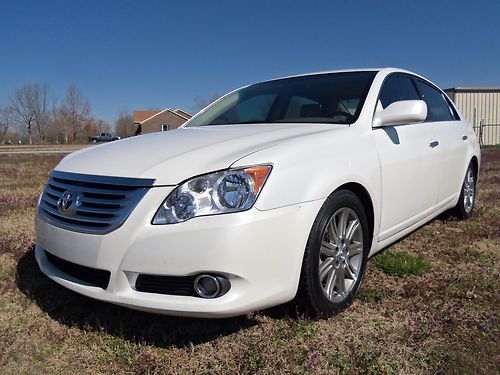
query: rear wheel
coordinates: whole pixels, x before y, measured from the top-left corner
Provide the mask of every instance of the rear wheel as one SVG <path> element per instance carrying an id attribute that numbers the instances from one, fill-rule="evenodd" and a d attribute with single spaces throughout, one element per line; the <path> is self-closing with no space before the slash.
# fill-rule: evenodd
<path id="1" fill-rule="evenodd" d="M 459 199 L 457 204 L 454 210 L 457 217 L 461 219 L 466 219 L 472 216 L 475 204 L 476 190 L 476 175 L 475 168 L 471 162 L 468 167 L 463 183 Z"/>
<path id="2" fill-rule="evenodd" d="M 327 199 L 320 211 L 312 227 L 306 248 L 302 266 L 301 277 L 297 299 L 300 306 L 309 313 L 315 316 L 326 317 L 341 311 L 351 304 L 360 286 L 366 265 L 369 248 L 368 226 L 365 211 L 358 197 L 350 191 L 342 190 L 334 193 Z"/>

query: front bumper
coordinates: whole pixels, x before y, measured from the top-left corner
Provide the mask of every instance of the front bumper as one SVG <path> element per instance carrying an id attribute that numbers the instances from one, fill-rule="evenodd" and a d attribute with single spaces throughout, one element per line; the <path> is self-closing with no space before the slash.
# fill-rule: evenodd
<path id="1" fill-rule="evenodd" d="M 42 272 L 56 282 L 76 292 L 97 299 L 140 310 L 173 315 L 212 317 L 233 316 L 283 303 L 292 299 L 296 294 L 304 250 L 312 224 L 323 201 L 309 202 L 261 212 L 256 208 L 240 213 L 200 217 L 178 224 L 157 226 L 149 223 L 159 205 L 173 188 L 169 187 L 155 187 L 149 191 L 121 227 L 105 235 L 98 235 L 79 233 L 56 227 L 37 217 L 36 226 L 38 242 L 36 246 L 36 257 Z M 202 273 L 213 273 L 226 276 L 231 281 L 231 288 L 225 295 L 213 299 L 140 292 L 135 289 L 135 280 L 139 274 L 174 276 L 196 275 Z M 90 285 L 66 274 L 48 261 L 45 251 L 67 261 L 83 266 L 110 271 L 111 275 L 109 283 L 106 289 Z"/>

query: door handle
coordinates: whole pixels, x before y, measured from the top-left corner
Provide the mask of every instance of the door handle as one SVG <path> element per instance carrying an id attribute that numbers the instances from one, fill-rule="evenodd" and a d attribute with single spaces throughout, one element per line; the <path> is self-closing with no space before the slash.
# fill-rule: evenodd
<path id="1" fill-rule="evenodd" d="M 437 140 L 435 141 L 430 142 L 429 147 L 434 148 L 438 146 L 439 144 L 439 143 Z"/>
<path id="2" fill-rule="evenodd" d="M 463 141 L 465 141 L 469 138 L 468 137 L 467 135 L 463 135 L 462 138 Z"/>

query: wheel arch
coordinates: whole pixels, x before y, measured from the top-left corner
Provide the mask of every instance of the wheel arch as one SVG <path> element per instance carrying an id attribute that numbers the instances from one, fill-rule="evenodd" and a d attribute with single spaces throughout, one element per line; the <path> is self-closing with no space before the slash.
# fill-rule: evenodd
<path id="1" fill-rule="evenodd" d="M 336 192 L 336 191 L 345 190 L 351 191 L 353 193 L 359 198 L 365 210 L 366 218 L 367 218 L 370 236 L 369 237 L 369 247 L 370 249 L 373 241 L 374 233 L 374 224 L 375 218 L 373 202 L 371 197 L 368 191 L 364 186 L 359 183 L 355 182 L 350 182 L 340 185 L 332 194 Z"/>
<path id="2" fill-rule="evenodd" d="M 311 231 L 314 237 L 309 236 L 302 259 L 299 276 L 297 283 L 297 288 L 295 300 L 299 307 L 307 313 L 311 313 L 315 316 L 328 316 L 332 313 L 338 313 L 347 307 L 352 303 L 352 299 L 358 289 L 362 279 L 368 257 L 367 253 L 362 263 L 361 276 L 352 295 L 350 290 L 347 299 L 341 301 L 341 305 L 322 310 L 321 306 L 326 307 L 320 298 L 318 299 L 313 279 L 317 276 L 312 259 L 318 264 L 316 258 L 311 258 L 311 254 L 315 255 L 314 248 L 318 253 L 320 246 L 317 246 L 317 230 Z M 321 224 L 322 220 L 328 219 L 323 210 L 327 202 L 334 203 L 329 199 L 339 192 L 348 192 L 352 203 L 352 193 L 358 198 L 364 210 L 369 229 L 368 230 L 372 235 L 368 235 L 369 250 L 373 241 L 373 233 L 375 224 L 375 218 L 374 203 L 368 189 L 362 183 L 352 181 L 340 184 L 331 192 L 326 200 L 322 205 L 319 212 L 324 212 L 321 216 L 318 213 L 313 224 L 313 229 L 321 229 Z M 325 211 L 327 215 L 331 211 Z M 345 196 L 341 194 L 337 197 Z M 323 238 L 321 235 L 320 242 Z"/>

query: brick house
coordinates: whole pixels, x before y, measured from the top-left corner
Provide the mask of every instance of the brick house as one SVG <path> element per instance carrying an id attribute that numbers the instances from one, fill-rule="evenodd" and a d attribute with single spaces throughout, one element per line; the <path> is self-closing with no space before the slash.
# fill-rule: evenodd
<path id="1" fill-rule="evenodd" d="M 136 125 L 136 130 L 135 135 L 150 133 L 154 132 L 171 130 L 177 128 L 191 118 L 192 115 L 180 109 L 175 109 L 167 108 L 161 111 L 157 110 L 144 110 L 134 111 L 133 116 L 134 125 Z"/>

